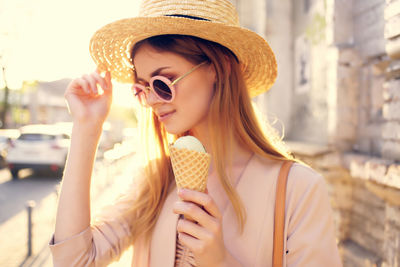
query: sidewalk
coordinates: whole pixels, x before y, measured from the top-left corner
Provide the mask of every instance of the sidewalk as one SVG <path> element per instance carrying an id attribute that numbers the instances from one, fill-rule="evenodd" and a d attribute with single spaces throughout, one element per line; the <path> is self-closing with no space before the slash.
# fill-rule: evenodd
<path id="1" fill-rule="evenodd" d="M 55 189 L 54 194 L 49 195 L 39 203 L 38 202 L 32 213 L 33 227 L 33 233 L 32 256 L 27 257 L 27 213 L 25 210 L 20 212 L 0 226 L 0 235 L 1 239 L 0 246 L 0 266 L 11 267 L 19 266 L 22 267 L 34 267 L 38 266 L 45 267 L 49 267 L 53 266 L 48 243 L 54 230 L 56 208 L 57 194 Z M 119 192 L 123 192 L 126 187 L 131 181 L 132 174 L 135 169 L 134 158 L 133 154 L 119 160 L 108 166 L 102 162 L 96 162 L 92 180 L 92 214 L 96 214 L 100 210 L 118 196 Z M 119 261 L 110 265 L 114 267 L 121 266 L 129 266 L 131 261 L 132 253 L 132 249 L 129 249 Z"/>

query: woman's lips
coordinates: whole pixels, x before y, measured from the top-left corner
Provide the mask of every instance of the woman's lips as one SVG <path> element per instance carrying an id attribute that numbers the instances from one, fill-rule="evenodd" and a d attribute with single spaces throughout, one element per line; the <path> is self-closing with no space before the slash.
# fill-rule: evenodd
<path id="1" fill-rule="evenodd" d="M 173 114 L 174 112 L 175 114 L 175 110 L 170 112 L 160 114 L 158 117 L 159 117 L 159 121 L 163 122 L 164 121 L 171 117 Z"/>

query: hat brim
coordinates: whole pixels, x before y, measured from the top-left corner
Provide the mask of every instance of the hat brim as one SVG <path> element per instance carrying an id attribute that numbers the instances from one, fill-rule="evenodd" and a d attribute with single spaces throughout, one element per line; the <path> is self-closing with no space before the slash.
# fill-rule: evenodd
<path id="1" fill-rule="evenodd" d="M 168 34 L 190 35 L 218 43 L 230 49 L 236 56 L 239 60 L 250 96 L 253 97 L 267 91 L 274 84 L 277 74 L 277 65 L 274 53 L 266 41 L 259 35 L 249 30 L 239 27 L 226 25 L 221 23 L 177 17 L 138 17 L 119 20 L 104 26 L 95 33 L 90 42 L 90 53 L 100 71 L 109 70 L 114 80 L 123 83 L 132 83 L 134 78 L 133 73 L 133 66 L 130 58 L 130 54 L 133 46 L 140 41 L 153 36 Z"/>

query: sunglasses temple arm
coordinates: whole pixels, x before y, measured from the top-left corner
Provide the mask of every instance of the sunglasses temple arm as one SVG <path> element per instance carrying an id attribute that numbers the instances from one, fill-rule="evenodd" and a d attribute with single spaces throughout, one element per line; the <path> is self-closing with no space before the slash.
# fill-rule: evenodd
<path id="1" fill-rule="evenodd" d="M 174 85 L 182 79 L 197 69 L 201 66 L 207 63 L 207 61 L 204 61 L 204 62 L 196 66 L 191 70 L 182 76 L 172 82 L 171 85 Z"/>

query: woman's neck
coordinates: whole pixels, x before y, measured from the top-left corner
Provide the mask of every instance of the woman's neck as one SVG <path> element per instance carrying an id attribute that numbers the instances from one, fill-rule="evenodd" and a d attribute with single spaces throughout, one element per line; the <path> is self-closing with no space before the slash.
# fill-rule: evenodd
<path id="1" fill-rule="evenodd" d="M 232 159 L 232 167 L 239 166 L 239 167 L 245 165 L 250 157 L 253 153 L 238 142 L 238 140 L 234 138 L 232 141 L 232 143 L 230 151 L 231 155 L 227 155 L 226 160 Z M 194 130 L 190 131 L 190 134 L 196 137 L 203 145 L 208 153 L 213 157 L 212 153 L 210 136 L 207 129 L 202 130 L 197 128 Z M 211 162 L 209 174 L 211 174 L 215 172 L 213 165 L 213 162 Z M 227 167 L 230 162 L 226 161 L 225 163 Z"/>

